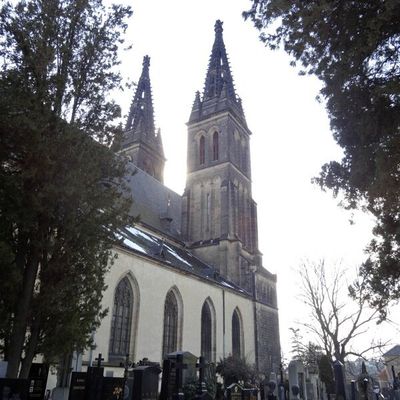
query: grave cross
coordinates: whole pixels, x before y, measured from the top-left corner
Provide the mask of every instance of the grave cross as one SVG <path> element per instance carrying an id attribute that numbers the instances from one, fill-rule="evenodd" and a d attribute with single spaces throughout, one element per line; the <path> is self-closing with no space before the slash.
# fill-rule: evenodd
<path id="1" fill-rule="evenodd" d="M 200 358 L 199 356 L 199 361 L 196 365 L 196 366 L 199 370 L 199 379 L 197 391 L 197 394 L 200 395 L 207 391 L 205 381 L 204 382 L 205 368 L 206 368 L 208 364 L 206 362 L 204 357 L 202 355 Z"/>
<path id="2" fill-rule="evenodd" d="M 102 353 L 99 353 L 98 357 L 94 359 L 96 360 L 94 361 L 97 361 L 97 367 L 100 368 L 101 366 L 101 362 L 104 361 L 104 358 L 102 357 Z"/>
<path id="3" fill-rule="evenodd" d="M 174 367 L 176 371 L 176 386 L 175 388 L 176 392 L 173 396 L 173 400 L 182 400 L 184 399 L 184 395 L 182 390 L 183 378 L 183 369 L 187 369 L 187 364 L 183 364 L 183 356 L 182 354 L 178 354 L 176 360 L 175 364 L 174 362 Z"/>
<path id="4" fill-rule="evenodd" d="M 394 390 L 398 390 L 399 389 L 398 378 L 396 376 L 395 370 L 393 365 L 392 364 L 391 369 L 393 377 L 393 388 Z"/>

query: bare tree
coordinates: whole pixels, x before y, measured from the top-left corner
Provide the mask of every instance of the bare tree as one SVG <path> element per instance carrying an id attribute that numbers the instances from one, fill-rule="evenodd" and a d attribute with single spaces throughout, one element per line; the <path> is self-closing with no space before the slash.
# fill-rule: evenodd
<path id="1" fill-rule="evenodd" d="M 303 263 L 299 272 L 302 284 L 302 292 L 300 296 L 310 311 L 310 319 L 299 323 L 310 331 L 329 357 L 341 361 L 343 364 L 347 356 L 352 355 L 364 358 L 368 352 L 384 347 L 387 343 L 372 341 L 360 350 L 359 346 L 363 341 L 357 341 L 360 336 L 365 335 L 369 327 L 373 324 L 379 322 L 379 311 L 368 307 L 368 295 L 365 284 L 362 278 L 357 278 L 351 285 L 347 284 L 344 268 L 334 268 L 331 274 L 327 274 L 324 260 L 317 263 Z M 358 346 L 354 347 L 355 341 Z"/>

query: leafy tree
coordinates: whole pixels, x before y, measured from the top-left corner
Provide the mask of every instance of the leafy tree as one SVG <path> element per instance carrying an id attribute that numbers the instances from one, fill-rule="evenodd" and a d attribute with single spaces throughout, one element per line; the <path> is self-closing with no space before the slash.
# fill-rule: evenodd
<path id="1" fill-rule="evenodd" d="M 292 333 L 292 339 L 291 337 L 292 347 L 291 351 L 294 359 L 301 361 L 303 365 L 307 367 L 310 372 L 315 371 L 313 372 L 318 372 L 318 362 L 321 356 L 323 355 L 321 347 L 319 345 L 309 341 L 307 344 L 304 344 L 304 340 L 300 332 L 300 328 L 289 328 Z"/>
<path id="2" fill-rule="evenodd" d="M 216 368 L 216 372 L 223 378 L 225 387 L 229 386 L 233 383 L 241 383 L 247 387 L 253 387 L 260 383 L 260 377 L 254 365 L 248 364 L 245 359 L 240 358 L 232 356 L 228 356 L 218 362 Z"/>
<path id="3" fill-rule="evenodd" d="M 129 8 L 116 6 L 106 9 L 100 0 L 28 0 L 4 4 L 0 10 L 0 55 L 3 60 L 0 71 L 0 335 L 1 351 L 8 362 L 7 377 L 26 376 L 34 356 L 41 352 L 48 358 L 76 349 L 84 348 L 88 344 L 90 333 L 105 312 L 101 308 L 104 275 L 110 263 L 116 230 L 130 222 L 128 212 L 131 200 L 124 193 L 125 164 L 109 149 L 113 136 L 121 129 L 114 121 L 120 114 L 120 108 L 107 98 L 108 92 L 120 86 L 121 79 L 115 68 L 118 63 L 117 52 L 122 43 L 127 19 L 131 13 Z"/>
<path id="4" fill-rule="evenodd" d="M 326 391 L 331 394 L 336 392 L 335 391 L 335 385 L 333 372 L 332 365 L 330 357 L 324 354 L 318 359 L 318 364 L 319 376 L 321 380 L 325 385 Z"/>
<path id="5" fill-rule="evenodd" d="M 343 194 L 342 206 L 351 209 L 359 207 L 369 210 L 378 220 L 374 231 L 376 238 L 369 246 L 370 257 L 361 270 L 364 275 L 371 295 L 370 302 L 382 311 L 382 318 L 386 317 L 385 308 L 390 300 L 400 298 L 400 150 L 400 3 L 396 0 L 379 1 L 373 0 L 358 1 L 348 0 L 311 0 L 306 2 L 298 0 L 252 0 L 252 8 L 244 14 L 245 18 L 250 18 L 261 32 L 261 39 L 273 49 L 282 46 L 293 58 L 292 64 L 299 62 L 302 66 L 302 72 L 316 75 L 323 83 L 321 94 L 325 99 L 334 139 L 342 147 L 344 155 L 341 161 L 331 161 L 323 166 L 320 176 L 314 180 L 323 188 L 332 190 L 334 195 Z"/>
<path id="6" fill-rule="evenodd" d="M 331 362 L 335 359 L 344 364 L 346 359 L 349 355 L 363 357 L 370 351 L 382 348 L 385 344 L 373 341 L 362 349 L 354 345 L 358 338 L 366 333 L 370 325 L 378 321 L 379 311 L 368 307 L 369 296 L 363 280 L 359 278 L 352 285 L 346 286 L 345 271 L 339 268 L 328 275 L 325 268 L 325 263 L 322 261 L 316 264 L 303 264 L 300 270 L 301 286 L 301 299 L 308 308 L 310 318 L 300 324 L 310 332 L 329 358 Z"/>

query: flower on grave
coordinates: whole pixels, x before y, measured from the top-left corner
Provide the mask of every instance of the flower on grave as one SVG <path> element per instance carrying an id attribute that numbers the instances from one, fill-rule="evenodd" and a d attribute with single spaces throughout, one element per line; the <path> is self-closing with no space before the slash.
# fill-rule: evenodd
<path id="1" fill-rule="evenodd" d="M 119 386 L 115 387 L 113 393 L 113 397 L 114 395 L 116 399 L 120 399 L 123 391 L 123 388 Z"/>

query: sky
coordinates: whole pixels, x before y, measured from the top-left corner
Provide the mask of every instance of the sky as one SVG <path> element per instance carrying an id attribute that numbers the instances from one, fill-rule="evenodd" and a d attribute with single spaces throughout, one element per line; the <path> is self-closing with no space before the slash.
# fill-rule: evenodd
<path id="1" fill-rule="evenodd" d="M 258 33 L 249 20 L 245 22 L 240 13 L 250 7 L 251 2 L 244 0 L 130 0 L 124 1 L 134 9 L 126 37 L 132 48 L 122 54 L 121 72 L 125 80 L 135 81 L 139 79 L 144 54 L 151 56 L 150 73 L 156 126 L 160 128 L 167 160 L 164 178 L 166 185 L 181 195 L 185 187 L 187 125 L 196 90 L 202 91 L 214 37 L 214 25 L 217 18 L 223 21 L 223 34 L 237 93 L 241 97 L 248 126 L 252 132 L 251 145 L 253 196 L 258 205 L 259 247 L 263 255 L 263 266 L 278 276 L 278 299 L 280 314 L 281 345 L 286 355 L 290 348 L 290 327 L 294 327 L 296 321 L 305 318 L 304 307 L 297 298 L 300 288 L 299 279 L 295 271 L 304 263 L 325 259 L 328 265 L 342 264 L 353 269 L 365 258 L 364 249 L 371 237 L 372 218 L 360 212 L 353 214 L 338 207 L 338 201 L 311 182 L 325 162 L 341 158 L 341 150 L 333 140 L 324 104 L 316 101 L 321 84 L 315 77 L 299 75 L 297 70 L 289 65 L 290 59 L 283 51 L 270 51 L 258 39 Z M 118 100 L 126 116 L 133 96 L 133 89 L 118 94 Z"/>

